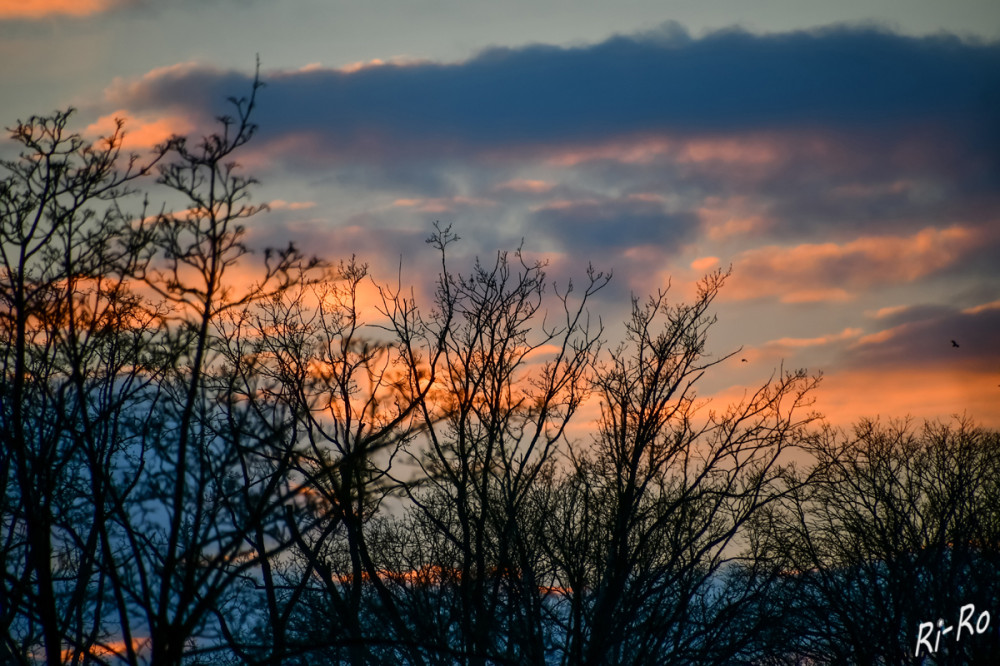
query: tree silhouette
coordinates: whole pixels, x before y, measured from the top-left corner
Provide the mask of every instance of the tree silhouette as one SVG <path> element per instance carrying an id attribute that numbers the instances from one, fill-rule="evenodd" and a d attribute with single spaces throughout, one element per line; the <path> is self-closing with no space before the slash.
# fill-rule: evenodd
<path id="1" fill-rule="evenodd" d="M 997 462 L 998 433 L 979 429 L 965 419 L 952 426 L 930 423 L 918 430 L 908 423 L 859 422 L 850 434 L 828 429 L 818 436 L 812 449 L 816 457 L 811 480 L 789 496 L 783 519 L 773 522 L 791 573 L 774 593 L 787 607 L 786 634 L 776 639 L 776 652 L 819 663 L 922 663 L 925 658 L 941 664 L 992 663 L 1000 653 L 995 632 L 988 636 L 966 636 L 961 642 L 949 643 L 946 637 L 934 655 L 917 643 L 921 623 L 941 620 L 957 626 L 961 607 L 972 603 L 979 611 L 993 609 L 1000 598 L 1000 536 L 997 503 L 1000 475 Z"/>
<path id="2" fill-rule="evenodd" d="M 91 145 L 67 129 L 70 112 L 29 119 L 12 130 L 12 138 L 24 147 L 20 160 L 2 164 L 7 173 L 0 190 L 2 221 L 3 374 L 2 407 L 4 506 L 3 620 L 9 653 L 25 660 L 77 661 L 104 654 L 137 664 L 142 643 L 156 663 L 178 663 L 227 588 L 252 562 L 243 548 L 244 534 L 281 504 L 281 495 L 266 494 L 237 514 L 221 484 L 241 458 L 237 443 L 218 427 L 216 342 L 222 317 L 233 309 L 278 293 L 295 283 L 310 264 L 291 248 L 268 261 L 258 284 L 234 295 L 225 274 L 246 252 L 241 221 L 262 209 L 247 202 L 252 181 L 239 175 L 229 156 L 250 139 L 256 82 L 249 98 L 235 102 L 238 116 L 193 149 L 178 137 L 159 147 L 147 162 L 122 154 L 122 123 L 112 136 Z M 151 174 L 158 167 L 159 183 L 184 194 L 191 205 L 179 213 L 129 215 L 123 207 L 137 178 Z"/>
<path id="3" fill-rule="evenodd" d="M 428 241 L 442 262 L 430 303 L 420 303 L 408 285 L 380 283 L 357 257 L 332 263 L 305 256 L 294 244 L 253 253 L 245 230 L 266 207 L 251 200 L 256 183 L 234 161 L 253 136 L 258 80 L 214 132 L 197 141 L 174 137 L 143 159 L 123 152 L 123 126 L 93 144 L 70 130 L 71 111 L 31 118 L 9 130 L 21 157 L 0 163 L 0 483 L 0 626 L 2 663 L 247 664 L 600 664 L 985 663 L 998 657 L 997 634 L 919 644 L 920 630 L 969 606 L 994 610 L 1000 601 L 999 434 L 964 421 L 923 427 L 861 420 L 850 434 L 820 426 L 808 408 L 817 377 L 781 369 L 735 404 L 716 407 L 698 397 L 699 384 L 729 358 L 707 353 L 713 303 L 729 275 L 718 271 L 703 278 L 692 303 L 672 303 L 664 291 L 632 301 L 622 341 L 610 344 L 595 306 L 610 277 L 591 268 L 580 285 L 555 285 L 523 246 L 456 270 L 452 229 L 437 227 Z M 179 208 L 151 210 L 153 192 L 164 192 Z"/>
<path id="4" fill-rule="evenodd" d="M 801 371 L 782 374 L 725 411 L 700 414 L 695 386 L 703 374 L 729 357 L 711 358 L 704 352 L 708 331 L 715 321 L 707 311 L 727 276 L 717 272 L 703 279 L 694 304 L 670 305 L 662 292 L 643 304 L 634 299 L 626 341 L 595 370 L 594 385 L 602 407 L 593 448 L 575 457 L 571 474 L 557 487 L 547 543 L 556 566 L 563 644 L 563 663 L 730 663 L 757 629 L 758 619 L 749 616 L 764 588 L 758 570 L 767 564 L 756 560 L 748 542 L 751 523 L 787 492 L 784 453 L 801 439 L 815 414 L 798 415 L 816 381 Z"/>
<path id="5" fill-rule="evenodd" d="M 152 343 L 158 314 L 133 293 L 132 277 L 149 262 L 150 240 L 135 232 L 122 207 L 131 193 L 130 184 L 148 173 L 166 152 L 162 147 L 147 162 L 122 154 L 122 123 L 111 135 L 92 145 L 67 129 L 72 110 L 18 123 L 9 133 L 21 149 L 20 159 L 1 163 L 5 174 L 0 184 L 0 324 L 2 371 L 0 394 L 0 437 L 3 443 L 0 473 L 4 486 L 2 559 L 4 567 L 0 619 L 9 652 L 60 664 L 64 649 L 75 659 L 106 639 L 103 619 L 93 610 L 93 588 L 114 549 L 106 529 L 109 514 L 122 508 L 111 479 L 127 445 L 116 425 L 133 415 L 134 395 L 148 385 L 162 359 Z"/>
<path id="6" fill-rule="evenodd" d="M 427 598 L 427 580 L 398 585 L 406 605 L 435 642 L 438 655 L 460 655 L 463 663 L 544 663 L 546 653 L 545 612 L 539 590 L 550 582 L 539 548 L 537 488 L 551 473 L 558 448 L 565 445 L 565 430 L 587 393 L 587 379 L 600 345 L 600 330 L 591 328 L 585 306 L 607 282 L 609 277 L 590 269 L 583 292 L 576 298 L 572 286 L 554 294 L 559 313 L 552 324 L 542 319 L 546 280 L 542 263 L 529 263 L 519 249 L 513 257 L 500 252 L 490 265 L 477 262 L 468 276 L 452 272 L 446 262 L 447 246 L 457 239 L 447 230 L 439 230 L 430 240 L 443 256 L 431 333 L 442 342 L 439 387 L 420 402 L 427 429 L 425 447 L 411 457 L 419 469 L 418 482 L 401 484 L 413 508 L 394 530 L 413 534 L 394 567 L 435 572 L 435 594 Z"/>

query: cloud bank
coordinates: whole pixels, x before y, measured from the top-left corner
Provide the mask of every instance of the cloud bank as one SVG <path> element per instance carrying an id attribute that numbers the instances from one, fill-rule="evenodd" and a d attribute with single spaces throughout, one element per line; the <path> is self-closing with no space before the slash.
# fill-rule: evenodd
<path id="1" fill-rule="evenodd" d="M 736 30 L 717 32 L 695 39 L 670 24 L 657 31 L 635 36 L 618 36 L 601 43 L 576 47 L 534 46 L 488 50 L 462 63 L 379 64 L 338 69 L 311 68 L 270 74 L 259 121 L 269 135 L 305 133 L 318 138 L 317 149 L 354 160 L 369 155 L 525 150 L 540 146 L 586 144 L 644 135 L 732 135 L 750 132 L 828 131 L 897 137 L 915 133 L 943 133 L 974 148 L 983 160 L 999 145 L 995 119 L 1000 113 L 1000 44 L 967 42 L 951 36 L 907 37 L 868 28 L 845 27 L 771 35 L 757 35 Z M 246 75 L 191 66 L 164 70 L 112 91 L 115 100 L 140 108 L 184 107 L 198 114 L 217 107 L 220 89 L 237 94 L 250 86 Z"/>

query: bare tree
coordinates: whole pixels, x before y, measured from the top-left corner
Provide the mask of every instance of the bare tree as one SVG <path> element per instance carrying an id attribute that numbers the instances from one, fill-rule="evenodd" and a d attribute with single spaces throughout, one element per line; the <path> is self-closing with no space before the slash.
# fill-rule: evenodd
<path id="1" fill-rule="evenodd" d="M 395 609 L 382 580 L 380 554 L 371 552 L 366 533 L 368 521 L 379 512 L 389 487 L 388 469 L 395 456 L 422 429 L 418 403 L 432 386 L 437 354 L 432 340 L 424 350 L 431 358 L 419 357 L 418 339 L 412 331 L 416 314 L 411 306 L 388 294 L 382 302 L 385 320 L 380 326 L 363 318 L 358 291 L 368 279 L 366 266 L 353 261 L 343 263 L 322 282 L 277 296 L 242 312 L 226 352 L 240 375 L 240 385 L 234 392 L 247 409 L 259 415 L 283 414 L 289 466 L 283 473 L 298 495 L 286 505 L 280 536 L 271 538 L 292 548 L 283 564 L 274 566 L 263 557 L 260 585 L 265 595 L 269 650 L 256 658 L 278 662 L 284 653 L 309 654 L 313 664 L 323 652 L 345 653 L 351 663 L 367 663 L 371 645 L 381 639 L 362 621 L 372 595 L 381 599 L 382 617 L 399 634 L 407 635 L 409 626 Z M 410 361 L 423 369 L 418 377 L 410 371 Z M 264 535 L 257 535 L 254 543 L 265 543 Z M 303 620 L 303 612 L 316 614 Z"/>
<path id="2" fill-rule="evenodd" d="M 785 513 L 770 526 L 776 530 L 775 542 L 783 546 L 790 575 L 772 593 L 787 607 L 786 633 L 775 640 L 774 657 L 793 662 L 807 657 L 815 663 L 960 664 L 995 662 L 1000 650 L 995 632 L 965 636 L 955 642 L 955 629 L 938 640 L 938 620 L 957 628 L 962 607 L 972 604 L 978 614 L 993 609 L 1000 600 L 1000 529 L 1000 469 L 997 462 L 998 434 L 961 419 L 952 426 L 929 422 L 919 429 L 907 422 L 882 423 L 863 419 L 848 433 L 828 428 L 811 447 L 816 458 L 811 480 L 787 498 Z M 923 630 L 927 642 L 919 642 Z"/>
<path id="3" fill-rule="evenodd" d="M 122 125 L 109 137 L 93 145 L 68 130 L 69 112 L 31 120 L 12 129 L 12 138 L 23 146 L 21 160 L 3 163 L 6 174 L 0 186 L 0 250 L 4 264 L 0 282 L 3 376 L 0 411 L 4 581 L 1 612 L 6 648 L 14 659 L 54 663 L 105 660 L 141 661 L 143 643 L 155 663 L 178 663 L 184 654 L 206 649 L 208 643 L 196 641 L 223 595 L 243 571 L 258 564 L 243 537 L 280 513 L 285 486 L 263 478 L 235 492 L 227 481 L 249 458 L 267 453 L 233 437 L 232 418 L 227 423 L 218 343 L 228 312 L 277 294 L 301 280 L 312 264 L 293 248 L 267 255 L 259 282 L 236 293 L 226 275 L 247 254 L 241 221 L 262 209 L 247 201 L 254 181 L 240 175 L 230 156 L 254 134 L 251 118 L 258 81 L 247 99 L 234 100 L 237 117 L 222 119 L 223 130 L 191 148 L 179 137 L 158 148 L 147 162 L 122 154 Z M 159 183 L 182 194 L 189 203 L 183 212 L 130 215 L 122 207 L 134 179 L 151 173 L 159 165 Z M 272 478 L 281 478 L 283 467 L 270 468 Z M 233 497 L 244 499 L 237 512 Z"/>
<path id="4" fill-rule="evenodd" d="M 113 471 L 126 445 L 115 425 L 132 407 L 131 396 L 156 377 L 157 354 L 148 344 L 156 325 L 156 313 L 131 291 L 131 280 L 150 258 L 149 241 L 134 234 L 122 205 L 134 180 L 149 173 L 165 151 L 161 149 L 145 162 L 122 153 L 122 123 L 110 136 L 91 144 L 67 128 L 73 111 L 28 119 L 11 129 L 11 138 L 23 148 L 19 160 L 2 162 L 5 174 L 0 184 L 0 357 L 3 363 L 0 396 L 0 474 L 4 487 L 2 556 L 4 569 L 0 618 L 7 650 L 21 660 L 76 661 L 109 638 L 100 600 L 93 598 L 112 546 L 103 526 L 116 501 L 110 487 Z"/>
<path id="5" fill-rule="evenodd" d="M 158 389 L 156 408 L 160 418 L 146 440 L 147 457 L 134 507 L 118 523 L 125 538 L 133 619 L 148 631 L 150 656 L 154 663 L 179 663 L 186 654 L 197 654 L 226 643 L 205 628 L 227 592 L 243 572 L 260 564 L 263 546 L 250 538 L 280 517 L 290 488 L 280 480 L 291 461 L 272 452 L 281 448 L 280 432 L 266 430 L 250 438 L 233 413 L 231 369 L 222 353 L 229 315 L 248 305 L 277 296 L 304 280 L 316 263 L 291 246 L 279 252 L 268 251 L 258 281 L 238 287 L 229 275 L 247 256 L 244 221 L 265 209 L 249 201 L 254 180 L 241 174 L 232 155 L 252 138 L 256 128 L 251 119 L 260 82 L 255 79 L 249 97 L 232 100 L 236 116 L 219 118 L 223 128 L 192 147 L 181 137 L 170 141 L 170 160 L 160 167 L 158 183 L 181 194 L 189 205 L 184 211 L 158 214 L 150 231 L 160 251 L 141 278 L 172 308 L 164 323 L 164 340 L 174 359 Z M 252 459 L 265 463 L 252 471 Z"/>
<path id="6" fill-rule="evenodd" d="M 546 653 L 542 599 L 548 576 L 542 568 L 535 527 L 539 520 L 534 490 L 550 472 L 558 448 L 565 445 L 566 428 L 586 395 L 588 374 L 600 344 L 600 327 L 591 327 L 585 306 L 609 278 L 591 270 L 582 293 L 576 298 L 571 285 L 554 293 L 558 315 L 545 317 L 546 279 L 542 263 L 528 263 L 522 253 L 499 253 L 491 264 L 477 263 L 469 275 L 456 274 L 447 266 L 447 248 L 457 237 L 441 229 L 429 240 L 443 255 L 433 333 L 444 343 L 438 385 L 420 402 L 427 428 L 426 444 L 414 458 L 421 482 L 402 485 L 413 509 L 395 528 L 413 535 L 394 561 L 395 566 L 421 575 L 396 578 L 397 590 L 411 617 L 436 644 L 431 646 L 436 664 L 458 659 L 463 663 L 544 663 Z M 424 601 L 447 606 L 435 609 L 423 605 Z"/>
<path id="7" fill-rule="evenodd" d="M 786 492 L 784 454 L 801 440 L 814 414 L 798 415 L 816 381 L 803 372 L 783 373 L 725 411 L 700 413 L 695 388 L 705 372 L 729 357 L 711 358 L 705 352 L 708 331 L 716 320 L 707 311 L 727 276 L 715 272 L 701 282 L 697 300 L 691 305 L 669 305 L 663 291 L 644 304 L 634 299 L 625 342 L 598 366 L 593 383 L 602 408 L 593 448 L 576 453 L 573 469 L 555 488 L 557 499 L 546 526 L 546 543 L 555 566 L 558 594 L 553 596 L 553 619 L 560 627 L 561 663 L 615 664 L 672 663 L 730 663 L 754 634 L 759 623 L 749 616 L 763 590 L 759 576 L 746 575 L 746 568 L 761 565 L 752 556 L 748 526 Z"/>

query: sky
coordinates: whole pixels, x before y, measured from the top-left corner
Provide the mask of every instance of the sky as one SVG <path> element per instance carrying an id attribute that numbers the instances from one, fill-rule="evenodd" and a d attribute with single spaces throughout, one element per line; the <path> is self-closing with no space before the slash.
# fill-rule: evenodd
<path id="1" fill-rule="evenodd" d="M 424 284 L 435 271 L 435 252 L 423 242 L 438 220 L 461 236 L 454 267 L 523 245 L 526 255 L 548 261 L 548 274 L 558 285 L 584 278 L 588 263 L 615 276 L 592 304 L 613 337 L 630 301 L 668 286 L 676 299 L 690 298 L 697 277 L 717 268 L 733 269 L 717 303 L 712 352 L 739 352 L 703 380 L 702 397 L 732 401 L 782 367 L 823 373 L 815 407 L 837 426 L 865 417 L 925 419 L 967 414 L 983 425 L 1000 427 L 1000 7 L 994 0 L 688 1 L 408 1 L 0 0 L 0 121 L 6 127 L 27 116 L 75 106 L 77 129 L 95 139 L 124 117 L 128 147 L 141 152 L 173 133 L 205 134 L 231 95 L 247 95 L 258 55 L 264 82 L 255 118 L 261 129 L 239 160 L 261 183 L 257 196 L 272 209 L 255 220 L 250 238 L 260 246 L 289 240 L 334 260 L 357 254 L 378 277 Z"/>

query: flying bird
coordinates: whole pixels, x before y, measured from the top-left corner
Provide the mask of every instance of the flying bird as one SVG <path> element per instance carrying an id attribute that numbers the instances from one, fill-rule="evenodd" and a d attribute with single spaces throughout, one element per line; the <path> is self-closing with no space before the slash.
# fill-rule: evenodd
<path id="1" fill-rule="evenodd" d="M 746 358 L 742 358 L 741 361 L 742 363 L 746 363 L 748 362 Z"/>
<path id="2" fill-rule="evenodd" d="M 957 348 L 960 346 L 953 338 L 951 341 L 951 343 L 952 347 Z"/>

